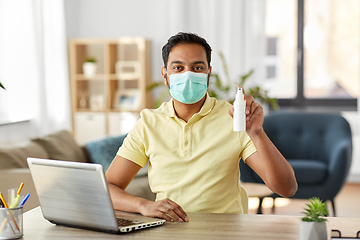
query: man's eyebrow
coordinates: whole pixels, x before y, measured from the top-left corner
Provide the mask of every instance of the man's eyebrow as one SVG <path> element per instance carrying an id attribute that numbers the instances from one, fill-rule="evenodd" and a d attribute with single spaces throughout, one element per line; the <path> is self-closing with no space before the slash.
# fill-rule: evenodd
<path id="1" fill-rule="evenodd" d="M 176 61 L 173 61 L 169 64 L 185 64 L 183 62 L 179 60 L 174 60 Z M 201 64 L 205 65 L 207 64 L 203 61 L 194 61 L 196 62 L 192 62 L 192 64 Z"/>
<path id="2" fill-rule="evenodd" d="M 207 64 L 203 61 L 196 61 L 191 64 L 202 64 L 206 65 Z"/>
<path id="3" fill-rule="evenodd" d="M 169 64 L 183 64 L 183 62 L 179 60 L 174 60 L 176 61 L 173 61 Z"/>

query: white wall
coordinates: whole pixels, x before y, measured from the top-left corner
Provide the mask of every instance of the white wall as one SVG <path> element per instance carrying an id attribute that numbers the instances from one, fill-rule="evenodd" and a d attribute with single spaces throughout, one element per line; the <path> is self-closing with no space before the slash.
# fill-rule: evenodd
<path id="1" fill-rule="evenodd" d="M 263 0 L 241 0 L 235 1 L 199 0 L 195 1 L 191 0 L 131 0 L 108 0 L 104 1 L 98 0 L 64 0 L 66 12 L 68 38 L 115 38 L 123 36 L 142 36 L 152 41 L 152 68 L 153 80 L 157 81 L 162 79 L 160 72 L 162 65 L 161 49 L 169 37 L 181 31 L 195 32 L 206 39 L 213 49 L 212 62 L 213 71 L 222 75 L 223 68 L 218 53 L 221 49 L 226 58 L 231 77 L 236 78 L 254 68 L 254 74 L 250 77 L 254 81 L 264 79 L 265 69 L 261 60 L 265 54 L 264 37 L 264 19 L 265 5 Z"/>
<path id="2" fill-rule="evenodd" d="M 68 39 L 75 38 L 116 38 L 124 36 L 140 36 L 150 39 L 152 44 L 152 69 L 154 81 L 161 80 L 160 70 L 162 66 L 161 49 L 171 34 L 167 28 L 165 13 L 168 0 L 157 0 L 153 1 L 143 0 L 108 0 L 104 1 L 94 0 L 65 0 L 65 9 L 67 33 Z"/>

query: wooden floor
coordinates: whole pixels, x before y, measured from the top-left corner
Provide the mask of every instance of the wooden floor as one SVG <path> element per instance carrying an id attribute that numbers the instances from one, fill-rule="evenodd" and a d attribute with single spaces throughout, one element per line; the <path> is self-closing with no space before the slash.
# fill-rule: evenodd
<path id="1" fill-rule="evenodd" d="M 335 199 L 336 217 L 360 217 L 360 183 L 346 183 Z M 278 198 L 275 202 L 275 210 L 274 214 L 283 215 L 302 215 L 303 209 L 308 201 L 307 200 L 293 199 L 282 198 Z M 272 198 L 265 198 L 263 204 L 263 214 L 272 214 L 272 208 L 273 202 Z M 257 198 L 249 198 L 249 213 L 254 214 L 257 212 L 258 200 Z M 331 202 L 328 202 L 329 216 L 333 216 Z"/>

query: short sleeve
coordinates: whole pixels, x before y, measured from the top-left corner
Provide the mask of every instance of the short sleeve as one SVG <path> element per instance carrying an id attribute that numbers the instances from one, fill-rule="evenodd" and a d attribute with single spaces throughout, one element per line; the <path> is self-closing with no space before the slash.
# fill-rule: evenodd
<path id="1" fill-rule="evenodd" d="M 245 133 L 241 133 L 240 140 L 242 146 L 241 146 L 243 150 L 242 151 L 240 154 L 240 157 L 244 160 L 242 161 L 246 162 L 246 160 L 249 156 L 257 151 L 257 150 L 250 137 L 244 132 Z"/>
<path id="2" fill-rule="evenodd" d="M 117 155 L 118 155 L 131 161 L 143 167 L 147 164 L 148 160 L 148 158 L 145 152 L 145 144 L 144 139 L 143 122 L 141 118 L 139 120 L 134 127 L 129 133 L 125 139 L 122 145 L 119 149 L 117 153 Z"/>

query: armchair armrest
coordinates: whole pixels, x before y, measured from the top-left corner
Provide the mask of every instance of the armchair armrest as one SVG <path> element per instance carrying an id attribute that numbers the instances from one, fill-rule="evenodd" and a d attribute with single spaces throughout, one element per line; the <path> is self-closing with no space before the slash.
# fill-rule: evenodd
<path id="1" fill-rule="evenodd" d="M 341 188 L 346 180 L 350 167 L 351 163 L 352 147 L 352 141 L 348 139 L 344 139 L 335 146 L 337 147 L 332 148 L 330 153 L 329 170 L 329 178 L 326 182 L 326 186 L 328 187 L 329 191 L 334 191 L 338 192 Z"/>

